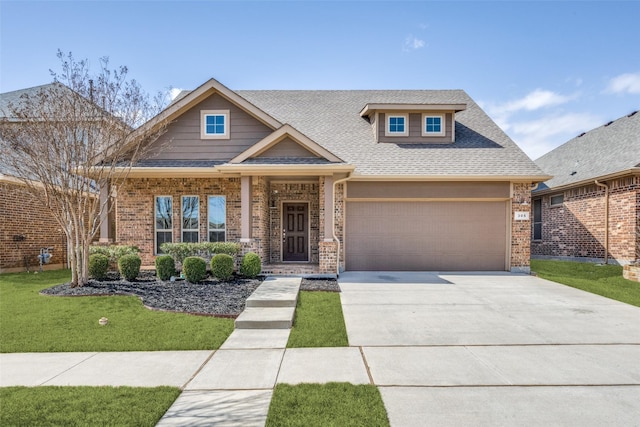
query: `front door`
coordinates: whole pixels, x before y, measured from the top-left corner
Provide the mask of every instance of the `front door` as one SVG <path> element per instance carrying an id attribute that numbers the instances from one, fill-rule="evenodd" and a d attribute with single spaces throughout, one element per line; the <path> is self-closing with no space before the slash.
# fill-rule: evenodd
<path id="1" fill-rule="evenodd" d="M 309 244 L 308 237 L 308 203 L 284 203 L 283 206 L 283 261 L 308 261 L 308 248 Z"/>

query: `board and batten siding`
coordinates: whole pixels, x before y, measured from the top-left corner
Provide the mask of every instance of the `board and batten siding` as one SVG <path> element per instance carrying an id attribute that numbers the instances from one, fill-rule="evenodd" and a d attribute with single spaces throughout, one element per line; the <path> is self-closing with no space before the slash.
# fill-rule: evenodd
<path id="1" fill-rule="evenodd" d="M 199 159 L 218 160 L 229 160 L 241 153 L 271 133 L 272 129 L 255 118 L 242 109 L 218 94 L 214 94 L 186 112 L 169 125 L 167 131 L 149 147 L 148 157 L 157 160 L 195 160 Z M 230 132 L 230 139 L 201 139 L 201 110 L 229 110 Z"/>
<path id="2" fill-rule="evenodd" d="M 449 143 L 453 142 L 453 137 L 452 133 L 453 125 L 453 113 L 449 112 L 435 111 L 427 111 L 416 113 L 409 113 L 408 117 L 409 121 L 409 136 L 385 136 L 386 122 L 386 114 L 397 115 L 393 113 L 380 113 L 377 124 L 378 128 L 378 141 L 382 143 L 417 143 L 421 144 L 438 143 Z M 422 114 L 444 115 L 445 120 L 445 136 L 422 136 Z M 404 113 L 398 112 L 399 115 Z"/>

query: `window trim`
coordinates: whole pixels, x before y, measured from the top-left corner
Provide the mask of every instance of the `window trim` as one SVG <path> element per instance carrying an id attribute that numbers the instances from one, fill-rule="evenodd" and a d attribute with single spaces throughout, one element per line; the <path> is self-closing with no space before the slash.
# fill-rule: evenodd
<path id="1" fill-rule="evenodd" d="M 444 136 L 446 135 L 446 118 L 444 114 L 422 113 L 421 129 L 421 133 L 423 137 L 427 137 Z M 427 118 L 440 118 L 441 130 L 440 132 L 427 132 L 426 128 L 427 126 L 426 122 Z"/>
<path id="2" fill-rule="evenodd" d="M 207 241 L 211 243 L 210 236 L 210 232 L 213 231 L 224 231 L 224 242 L 228 241 L 227 240 L 227 210 L 226 195 L 208 195 L 207 198 Z M 224 229 L 211 229 L 210 226 L 211 221 L 210 220 L 210 205 L 209 200 L 213 197 L 220 197 L 224 199 L 225 203 L 224 205 L 225 209 L 224 211 L 225 219 L 224 225 L 225 225 Z"/>
<path id="3" fill-rule="evenodd" d="M 200 123 L 201 139 L 230 139 L 230 117 L 229 110 L 200 110 Z M 221 134 L 210 134 L 206 132 L 206 118 L 209 116 L 224 116 L 224 132 Z"/>
<path id="4" fill-rule="evenodd" d="M 175 241 L 174 240 L 173 225 L 174 227 L 173 218 L 173 196 L 169 195 L 155 195 L 154 198 L 154 211 L 153 215 L 154 229 L 154 247 L 153 252 L 155 256 L 164 254 L 159 251 L 157 239 L 159 231 L 165 232 L 169 231 L 171 234 L 171 242 Z M 157 198 L 169 198 L 171 201 L 171 217 L 170 215 L 171 223 L 171 229 L 157 229 Z"/>
<path id="5" fill-rule="evenodd" d="M 181 198 L 180 224 L 181 230 L 180 236 L 181 238 L 181 242 L 184 242 L 184 232 L 197 232 L 197 237 L 196 242 L 200 242 L 200 229 L 199 231 L 200 223 L 200 197 L 197 195 L 182 195 Z M 194 197 L 198 200 L 197 217 L 197 228 L 193 229 L 184 229 L 184 199 L 189 197 Z"/>
<path id="6" fill-rule="evenodd" d="M 549 201 L 549 206 L 553 208 L 563 206 L 564 202 L 564 193 L 559 193 L 551 195 L 550 194 Z M 559 203 L 554 203 L 552 202 L 553 198 L 558 197 L 562 197 L 562 201 Z"/>
<path id="7" fill-rule="evenodd" d="M 542 211 L 542 198 L 532 199 L 532 241 L 542 241 L 543 230 Z M 535 232 L 537 224 L 540 224 L 540 234 L 539 238 L 536 238 L 536 234 Z M 539 204 L 539 209 L 540 217 L 536 219 L 536 204 Z"/>
<path id="8" fill-rule="evenodd" d="M 409 114 L 405 113 L 399 113 L 401 114 L 395 113 L 391 114 L 387 113 L 385 119 L 385 136 L 390 137 L 405 137 L 409 135 Z M 404 118 L 404 132 L 394 132 L 390 131 L 390 120 L 393 118 Z"/>

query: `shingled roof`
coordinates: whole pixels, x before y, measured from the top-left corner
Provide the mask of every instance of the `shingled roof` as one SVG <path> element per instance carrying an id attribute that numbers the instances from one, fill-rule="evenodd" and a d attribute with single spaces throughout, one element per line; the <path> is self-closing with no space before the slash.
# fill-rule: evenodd
<path id="1" fill-rule="evenodd" d="M 564 186 L 621 172 L 640 167 L 640 115 L 637 111 L 582 134 L 572 139 L 536 160 L 539 167 L 554 177 L 540 185 L 539 191 Z"/>
<path id="2" fill-rule="evenodd" d="M 275 90 L 253 91 L 240 90 L 235 92 L 280 122 L 289 124 L 348 163 L 356 166 L 355 175 L 362 176 L 481 176 L 492 177 L 507 176 L 546 177 L 542 171 L 486 114 L 463 90 L 411 90 L 279 91 Z M 371 103 L 391 104 L 467 104 L 467 109 L 456 114 L 455 142 L 451 144 L 410 144 L 376 143 L 371 126 L 359 113 L 366 105 Z"/>

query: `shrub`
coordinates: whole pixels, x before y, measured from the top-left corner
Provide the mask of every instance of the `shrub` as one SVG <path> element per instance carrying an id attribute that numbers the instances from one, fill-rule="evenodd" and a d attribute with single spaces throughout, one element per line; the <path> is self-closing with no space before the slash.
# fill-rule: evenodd
<path id="1" fill-rule="evenodd" d="M 140 249 L 136 246 L 122 245 L 113 245 L 109 246 L 90 246 L 89 251 L 90 255 L 97 254 L 105 255 L 109 258 L 109 262 L 115 266 L 120 258 L 125 255 L 137 255 L 140 253 Z"/>
<path id="2" fill-rule="evenodd" d="M 212 258 L 211 263 L 211 269 L 212 275 L 216 278 L 220 280 L 227 280 L 232 277 L 234 268 L 234 261 L 233 257 L 227 254 L 217 254 Z"/>
<path id="3" fill-rule="evenodd" d="M 199 256 L 209 260 L 213 255 L 222 253 L 235 256 L 240 252 L 240 246 L 238 243 L 228 242 L 200 242 L 196 243 L 163 243 L 160 248 L 163 252 L 172 256 L 176 262 L 182 263 L 187 257 L 195 256 Z"/>
<path id="4" fill-rule="evenodd" d="M 127 280 L 131 281 L 137 278 L 140 271 L 141 261 L 140 257 L 134 254 L 122 255 L 118 260 L 118 269 L 121 275 Z"/>
<path id="5" fill-rule="evenodd" d="M 247 252 L 244 256 L 242 260 L 240 270 L 241 274 L 247 277 L 251 278 L 255 278 L 261 271 L 261 262 L 260 258 L 256 253 L 252 252 Z"/>
<path id="6" fill-rule="evenodd" d="M 175 275 L 175 260 L 169 255 L 160 255 L 155 259 L 156 275 L 162 280 L 168 280 Z"/>
<path id="7" fill-rule="evenodd" d="M 183 267 L 182 271 L 184 275 L 186 280 L 190 282 L 195 283 L 202 281 L 206 276 L 206 261 L 199 257 L 192 256 L 184 259 L 183 263 Z"/>
<path id="8" fill-rule="evenodd" d="M 95 279 L 100 280 L 105 278 L 108 270 L 109 264 L 109 259 L 106 255 L 100 254 L 94 254 L 89 256 L 89 275 Z"/>

